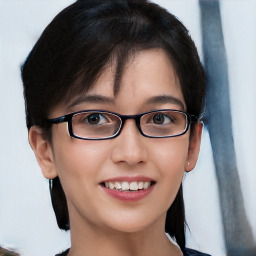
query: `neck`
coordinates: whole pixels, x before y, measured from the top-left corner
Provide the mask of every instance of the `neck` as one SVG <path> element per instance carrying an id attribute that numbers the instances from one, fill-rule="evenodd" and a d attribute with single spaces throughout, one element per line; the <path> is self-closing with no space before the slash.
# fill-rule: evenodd
<path id="1" fill-rule="evenodd" d="M 165 233 L 164 227 L 165 223 L 165 216 L 163 216 L 149 227 L 142 230 L 131 232 L 124 232 L 112 229 L 108 227 L 99 225 L 95 225 L 95 223 L 90 223 L 83 219 L 79 221 L 79 216 L 74 216 L 70 216 L 71 224 L 71 247 L 68 256 L 106 255 L 119 256 L 153 256 L 157 255 L 166 256 L 178 256 L 183 255 L 180 249 L 169 240 Z"/>

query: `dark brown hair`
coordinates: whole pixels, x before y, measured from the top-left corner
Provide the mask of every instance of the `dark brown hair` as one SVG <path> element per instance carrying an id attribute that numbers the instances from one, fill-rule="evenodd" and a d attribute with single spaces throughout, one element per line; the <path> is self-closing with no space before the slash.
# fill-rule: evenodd
<path id="1" fill-rule="evenodd" d="M 43 128 L 47 137 L 51 138 L 51 128 L 46 121 L 50 111 L 61 101 L 66 101 L 71 97 L 87 91 L 94 83 L 103 70 L 114 58 L 116 62 L 115 81 L 113 89 L 116 95 L 120 89 L 120 81 L 124 67 L 129 57 L 139 51 L 152 48 L 161 48 L 165 50 L 172 62 L 179 78 L 188 113 L 198 116 L 202 113 L 205 90 L 205 83 L 204 72 L 195 46 L 186 28 L 176 17 L 157 5 L 145 0 L 83 0 L 75 3 L 65 9 L 53 19 L 44 31 L 27 58 L 22 68 L 27 126 L 29 130 L 34 124 Z M 181 248 L 185 246 L 184 226 L 185 220 L 182 184 L 177 195 L 167 214 L 165 230 L 177 241 Z M 61 229 L 69 230 L 69 220 L 66 199 L 59 178 L 50 181 L 51 198 L 58 224 Z"/>

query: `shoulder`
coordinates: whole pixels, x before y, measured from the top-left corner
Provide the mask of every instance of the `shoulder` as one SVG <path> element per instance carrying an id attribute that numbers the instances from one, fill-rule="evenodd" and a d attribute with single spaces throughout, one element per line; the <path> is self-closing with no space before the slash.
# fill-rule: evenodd
<path id="1" fill-rule="evenodd" d="M 185 256 L 211 256 L 211 255 L 204 253 L 191 249 L 187 248 L 182 248 L 184 249 L 181 249 L 184 255 Z"/>

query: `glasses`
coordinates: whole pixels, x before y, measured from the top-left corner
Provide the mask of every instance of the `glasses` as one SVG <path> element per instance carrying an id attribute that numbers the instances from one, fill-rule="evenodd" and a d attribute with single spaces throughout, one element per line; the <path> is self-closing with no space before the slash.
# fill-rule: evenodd
<path id="1" fill-rule="evenodd" d="M 153 138 L 163 138 L 179 136 L 185 134 L 188 130 L 192 121 L 196 121 L 197 117 L 189 114 L 183 111 L 168 109 L 162 109 L 142 113 L 137 115 L 122 115 L 112 112 L 101 110 L 85 110 L 68 114 L 60 117 L 48 120 L 51 124 L 56 124 L 64 122 L 68 122 L 68 128 L 70 136 L 78 139 L 89 140 L 101 140 L 114 138 L 118 136 L 121 132 L 124 124 L 127 119 L 134 119 L 138 129 L 143 136 Z"/>

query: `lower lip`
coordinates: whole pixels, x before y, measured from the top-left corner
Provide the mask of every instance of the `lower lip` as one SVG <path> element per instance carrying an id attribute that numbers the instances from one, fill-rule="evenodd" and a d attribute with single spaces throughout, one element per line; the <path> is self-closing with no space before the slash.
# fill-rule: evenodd
<path id="1" fill-rule="evenodd" d="M 103 189 L 106 193 L 114 198 L 124 201 L 129 202 L 133 202 L 138 201 L 148 196 L 154 188 L 155 184 L 153 184 L 147 189 L 140 190 L 136 191 L 131 191 L 129 192 L 125 191 L 121 191 L 113 189 L 105 188 L 107 187 L 102 186 Z"/>

